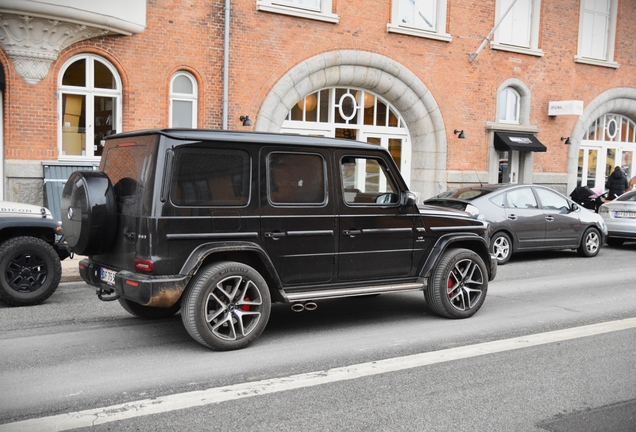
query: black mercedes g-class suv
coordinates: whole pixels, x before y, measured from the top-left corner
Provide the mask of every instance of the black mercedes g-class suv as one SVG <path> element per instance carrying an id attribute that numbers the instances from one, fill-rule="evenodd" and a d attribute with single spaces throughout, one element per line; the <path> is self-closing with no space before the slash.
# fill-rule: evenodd
<path id="1" fill-rule="evenodd" d="M 96 288 L 100 300 L 118 300 L 128 312 L 145 319 L 167 318 L 180 310 L 185 328 L 196 341 L 212 349 L 227 350 L 245 347 L 262 333 L 268 320 L 272 302 L 291 303 L 294 310 L 311 309 L 321 299 L 423 290 L 428 307 L 436 314 L 451 318 L 466 318 L 477 312 L 485 300 L 488 283 L 496 275 L 496 261 L 488 252 L 487 224 L 462 212 L 426 206 L 418 208 L 388 151 L 378 146 L 340 139 L 250 132 L 166 129 L 124 133 L 107 137 L 99 171 L 73 172 L 64 188 L 61 205 L 66 238 L 76 254 L 89 256 L 79 263 L 81 277 Z"/>

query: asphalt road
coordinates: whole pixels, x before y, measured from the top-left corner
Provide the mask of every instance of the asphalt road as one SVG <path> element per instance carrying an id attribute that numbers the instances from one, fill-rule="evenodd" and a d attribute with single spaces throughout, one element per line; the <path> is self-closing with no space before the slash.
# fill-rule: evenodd
<path id="1" fill-rule="evenodd" d="M 239 352 L 211 352 L 190 339 L 178 316 L 161 322 L 147 322 L 129 316 L 117 303 L 99 302 L 91 288 L 81 283 L 64 283 L 46 304 L 25 308 L 0 308 L 0 430 L 55 430 L 55 422 L 91 418 L 104 423 L 85 430 L 98 431 L 212 430 L 259 431 L 421 430 L 558 431 L 602 430 L 603 431 L 636 431 L 636 299 L 636 244 L 617 249 L 604 248 L 596 259 L 579 258 L 574 251 L 519 255 L 500 269 L 481 311 L 469 320 L 448 320 L 426 313 L 421 293 L 396 294 L 365 298 L 320 301 L 317 311 L 292 313 L 286 305 L 275 305 L 266 331 L 252 346 Z"/>

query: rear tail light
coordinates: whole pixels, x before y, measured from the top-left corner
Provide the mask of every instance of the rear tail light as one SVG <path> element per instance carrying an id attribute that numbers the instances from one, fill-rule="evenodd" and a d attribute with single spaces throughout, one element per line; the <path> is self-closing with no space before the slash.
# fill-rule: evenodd
<path id="1" fill-rule="evenodd" d="M 134 260 L 134 267 L 136 271 L 147 273 L 152 273 L 154 269 L 154 263 L 152 260 L 148 260 L 136 258 Z"/>

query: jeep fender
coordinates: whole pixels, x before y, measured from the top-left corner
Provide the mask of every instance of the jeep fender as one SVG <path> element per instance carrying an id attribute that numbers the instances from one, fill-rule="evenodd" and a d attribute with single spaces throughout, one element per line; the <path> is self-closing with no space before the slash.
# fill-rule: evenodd
<path id="1" fill-rule="evenodd" d="M 432 271 L 437 265 L 447 249 L 458 248 L 463 248 L 471 250 L 478 254 L 484 262 L 487 268 L 489 276 L 489 280 L 493 280 L 496 274 L 496 259 L 493 261 L 489 251 L 489 246 L 486 240 L 482 237 L 473 233 L 450 233 L 440 237 L 431 252 L 420 273 L 420 278 L 426 282 Z"/>
<path id="2" fill-rule="evenodd" d="M 284 301 L 285 298 L 281 291 L 282 282 L 274 266 L 265 250 L 256 243 L 237 241 L 235 242 L 211 243 L 206 243 L 199 246 L 191 252 L 181 269 L 180 274 L 185 275 L 190 279 L 197 273 L 201 266 L 209 262 L 224 261 L 232 261 L 241 262 L 255 268 L 266 281 L 270 289 L 270 293 L 273 301 Z"/>

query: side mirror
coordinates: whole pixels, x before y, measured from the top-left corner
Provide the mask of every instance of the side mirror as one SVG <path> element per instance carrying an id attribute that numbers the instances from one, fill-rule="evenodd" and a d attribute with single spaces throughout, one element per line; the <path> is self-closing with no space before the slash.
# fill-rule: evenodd
<path id="1" fill-rule="evenodd" d="M 416 204 L 416 196 L 413 192 L 407 191 L 402 197 L 401 207 L 402 206 L 412 206 Z"/>
<path id="2" fill-rule="evenodd" d="M 577 211 L 579 208 L 578 204 L 574 203 L 572 203 L 571 207 L 571 211 Z"/>

